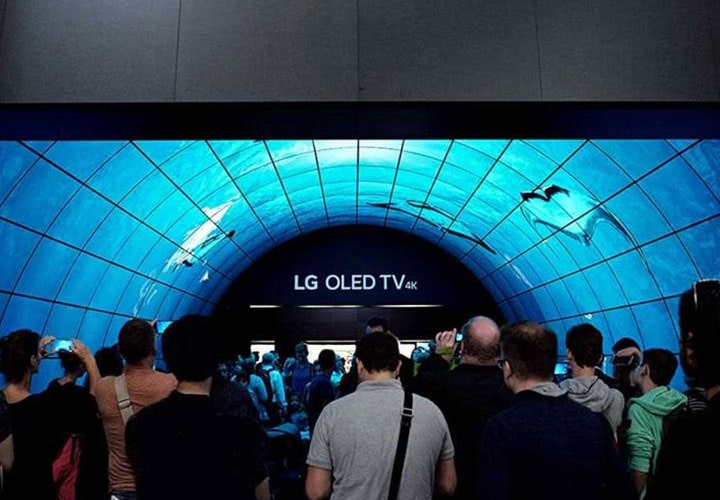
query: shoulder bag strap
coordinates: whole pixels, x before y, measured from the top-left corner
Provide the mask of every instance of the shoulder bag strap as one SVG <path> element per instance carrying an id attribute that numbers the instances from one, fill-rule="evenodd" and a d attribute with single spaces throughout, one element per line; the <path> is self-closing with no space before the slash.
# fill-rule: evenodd
<path id="1" fill-rule="evenodd" d="M 404 402 L 402 412 L 400 431 L 393 468 L 389 494 L 389 500 L 395 500 L 398 494 L 402 472 L 406 454 L 410 428 L 413 415 L 412 405 L 413 401 L 413 395 L 409 390 L 404 390 Z"/>
<path id="2" fill-rule="evenodd" d="M 119 408 L 123 419 L 125 425 L 129 419 L 133 414 L 133 410 L 128 392 L 124 374 L 120 374 L 122 375 L 115 377 L 114 385 L 115 385 Z"/>

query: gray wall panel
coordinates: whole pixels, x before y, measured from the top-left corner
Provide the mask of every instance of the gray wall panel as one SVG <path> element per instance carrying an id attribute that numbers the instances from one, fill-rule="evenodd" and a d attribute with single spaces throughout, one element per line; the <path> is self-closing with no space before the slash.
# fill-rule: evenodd
<path id="1" fill-rule="evenodd" d="M 539 41 L 544 100 L 713 100 L 717 98 L 717 78 L 710 26 L 707 17 L 705 0 L 604 0 L 574 0 L 570 9 L 567 3 L 554 0 L 538 0 Z"/>
<path id="2" fill-rule="evenodd" d="M 276 0 L 122 0 L 0 0 L 0 55 L 0 102 L 292 101 L 432 100 L 709 101 L 720 101 L 720 3 L 716 0 L 577 0 L 568 3 L 555 0 L 392 0 L 299 0 L 293 3 Z"/>
<path id="3" fill-rule="evenodd" d="M 4 22 L 6 10 L 6 0 L 0 0 L 0 55 L 2 52 L 2 37 L 4 30 Z"/>
<path id="4" fill-rule="evenodd" d="M 178 101 L 262 101 L 353 100 L 357 99 L 356 42 L 356 13 L 354 5 L 343 0 L 307 0 L 296 2 L 276 0 L 218 0 L 211 2 L 200 0 L 184 0 L 182 5 L 178 67 Z"/>
<path id="5" fill-rule="evenodd" d="M 56 0 L 51 2 L 38 0 L 8 0 L 0 64 L 0 99 L 7 102 L 145 101 L 171 101 L 174 97 L 174 76 L 179 0 L 127 0 L 120 2 L 113 0 Z"/>
<path id="6" fill-rule="evenodd" d="M 359 19 L 359 50 L 360 98 L 365 100 L 536 100 L 540 98 L 534 5 L 530 0 L 479 0 L 437 1 L 397 0 L 390 2 L 382 0 L 360 0 Z"/>
<path id="7" fill-rule="evenodd" d="M 714 98 L 716 100 L 720 100 L 720 3 L 716 0 L 706 0 L 706 9 L 708 22 L 710 25 L 711 43 L 713 48 L 713 52 L 716 84 L 716 94 Z"/>

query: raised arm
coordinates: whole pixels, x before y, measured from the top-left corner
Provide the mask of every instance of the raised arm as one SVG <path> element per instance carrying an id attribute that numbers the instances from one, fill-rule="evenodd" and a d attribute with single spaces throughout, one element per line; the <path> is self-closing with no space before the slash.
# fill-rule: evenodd
<path id="1" fill-rule="evenodd" d="M 85 366 L 87 372 L 89 392 L 94 395 L 100 376 L 99 370 L 97 366 L 95 358 L 88 348 L 78 339 L 73 339 L 73 343 L 72 352 L 76 354 L 81 360 Z"/>

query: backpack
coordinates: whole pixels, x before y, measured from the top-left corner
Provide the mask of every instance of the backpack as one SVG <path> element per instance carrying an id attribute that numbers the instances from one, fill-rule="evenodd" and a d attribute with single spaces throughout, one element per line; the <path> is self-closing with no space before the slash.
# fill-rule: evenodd
<path id="1" fill-rule="evenodd" d="M 269 370 L 265 370 L 261 367 L 256 370 L 257 374 L 262 380 L 265 386 L 268 397 L 266 401 L 271 402 L 274 394 L 272 387 L 270 372 L 276 369 Z"/>
<path id="2" fill-rule="evenodd" d="M 257 375 L 262 379 L 266 389 L 268 397 L 264 404 L 268 414 L 269 420 L 268 425 L 273 426 L 279 425 L 282 421 L 282 412 L 278 404 L 273 401 L 274 394 L 271 381 L 270 372 L 277 371 L 276 369 L 266 370 L 261 367 L 257 370 Z"/>
<path id="3" fill-rule="evenodd" d="M 80 459 L 83 446 L 83 440 L 81 435 L 77 434 L 69 434 L 66 439 L 61 449 L 53 461 L 52 466 L 52 477 L 54 486 L 58 500 L 76 500 L 76 483 L 79 473 Z"/>
<path id="4" fill-rule="evenodd" d="M 691 410 L 689 402 L 685 402 L 674 409 L 663 417 L 661 429 L 661 435 L 663 440 L 674 422 L 691 412 Z M 647 482 L 647 486 L 654 481 L 654 467 L 651 462 L 651 468 L 648 473 Z M 660 448 L 662 448 L 662 442 L 661 440 Z M 659 453 L 658 449 L 657 453 Z"/>
<path id="5" fill-rule="evenodd" d="M 683 416 L 691 412 L 689 401 L 677 407 L 663 417 L 662 426 L 662 437 L 664 438 L 666 435 L 668 430 L 671 426 L 674 421 Z"/>

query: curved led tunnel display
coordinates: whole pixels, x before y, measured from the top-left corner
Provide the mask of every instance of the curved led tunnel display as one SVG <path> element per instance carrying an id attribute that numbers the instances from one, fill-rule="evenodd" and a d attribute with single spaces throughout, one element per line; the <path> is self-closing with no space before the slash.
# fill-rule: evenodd
<path id="1" fill-rule="evenodd" d="M 473 272 L 489 290 L 507 319 L 530 318 L 546 323 L 560 334 L 581 320 L 593 323 L 605 334 L 606 350 L 619 336 L 632 335 L 646 345 L 677 349 L 676 314 L 678 296 L 695 279 L 720 276 L 720 141 L 702 140 L 246 140 L 1 142 L 0 152 L 0 243 L 4 263 L 0 270 L 0 330 L 5 333 L 22 326 L 61 336 L 78 336 L 93 349 L 115 342 L 119 326 L 130 317 L 171 319 L 190 312 L 209 313 L 233 280 L 267 251 L 303 233 L 336 225 L 361 224 L 389 227 L 412 233 L 446 250 Z"/>

